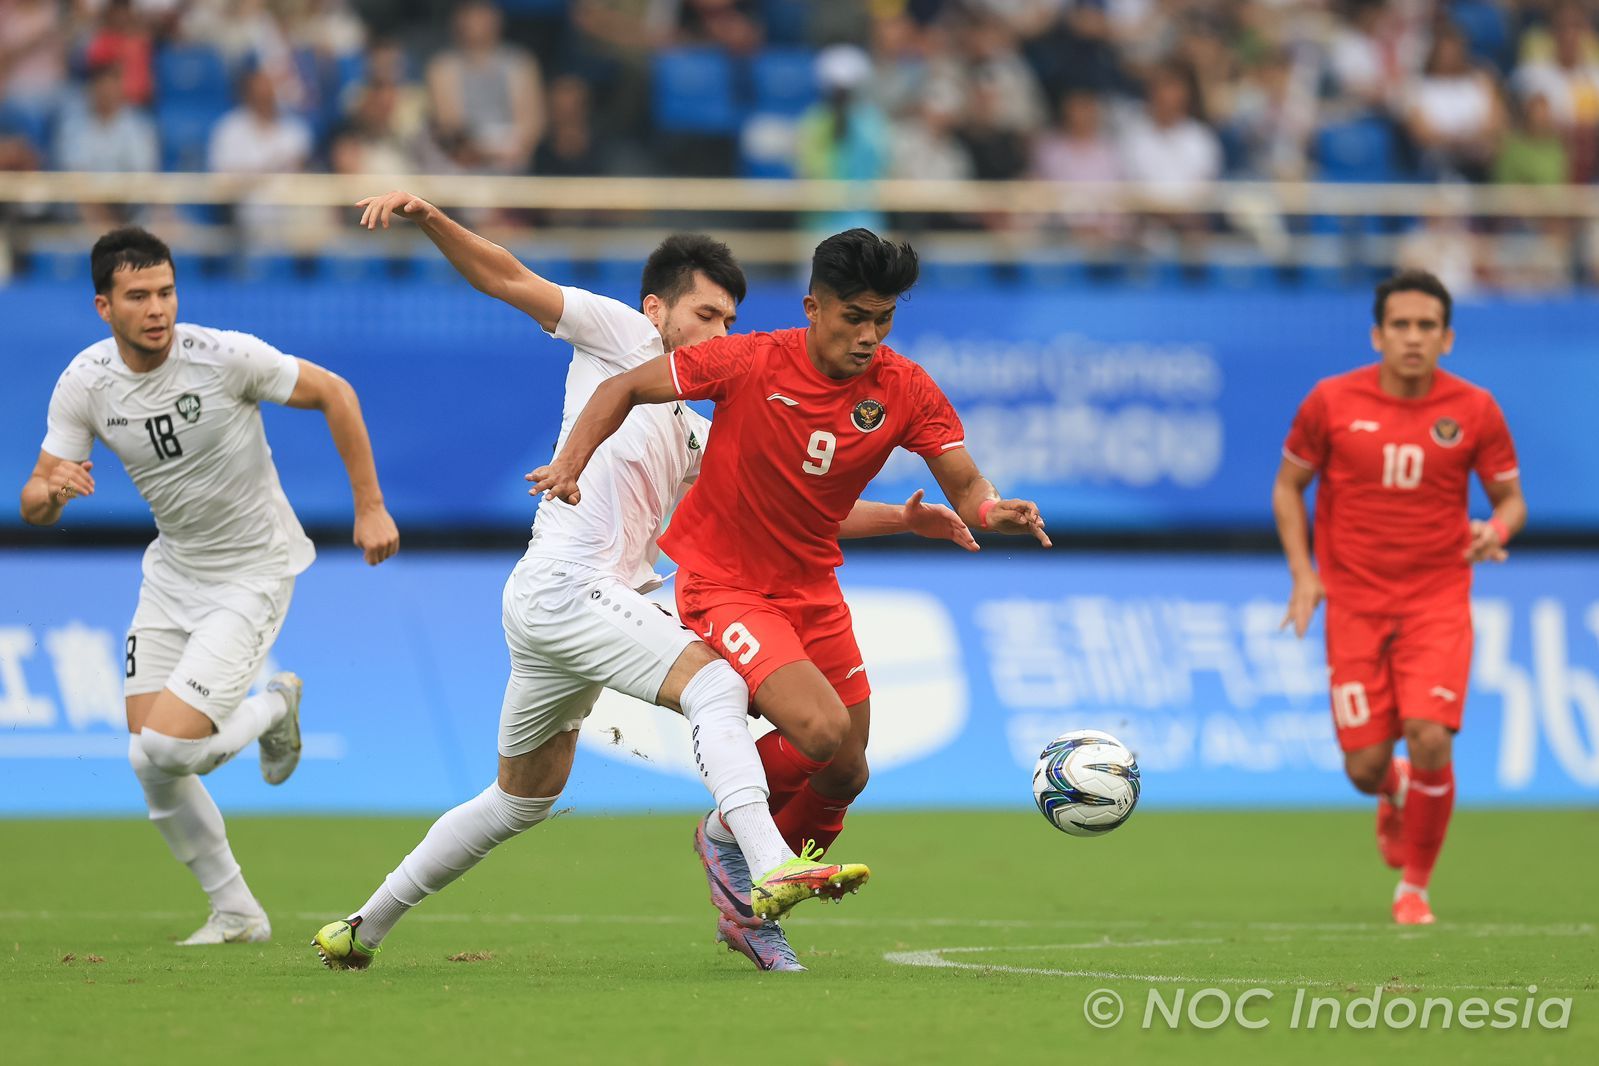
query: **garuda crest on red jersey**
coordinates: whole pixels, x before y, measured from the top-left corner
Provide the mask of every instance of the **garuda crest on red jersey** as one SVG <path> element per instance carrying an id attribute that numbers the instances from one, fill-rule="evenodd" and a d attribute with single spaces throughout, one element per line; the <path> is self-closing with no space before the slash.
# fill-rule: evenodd
<path id="1" fill-rule="evenodd" d="M 856 428 L 864 433 L 871 433 L 882 426 L 886 410 L 883 404 L 875 399 L 863 399 L 856 404 L 851 415 L 851 419 Z"/>
<path id="2" fill-rule="evenodd" d="M 1439 445 L 1446 448 L 1451 448 L 1459 444 L 1463 436 L 1462 427 L 1458 421 L 1447 416 L 1438 419 L 1432 426 L 1430 432 L 1432 439 Z"/>

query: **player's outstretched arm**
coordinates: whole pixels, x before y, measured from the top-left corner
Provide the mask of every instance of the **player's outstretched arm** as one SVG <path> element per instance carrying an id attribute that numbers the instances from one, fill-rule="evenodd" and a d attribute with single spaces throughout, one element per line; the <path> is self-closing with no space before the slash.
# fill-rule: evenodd
<path id="1" fill-rule="evenodd" d="M 360 224 L 370 230 L 380 226 L 387 229 L 393 216 L 410 220 L 438 247 L 454 268 L 477 290 L 513 306 L 536 320 L 548 332 L 553 332 L 564 311 L 564 296 L 560 287 L 530 270 L 508 250 L 456 223 L 435 205 L 406 191 L 396 190 L 383 195 L 364 198 L 355 205 L 364 209 Z"/>
<path id="2" fill-rule="evenodd" d="M 355 505 L 354 544 L 362 550 L 366 563 L 374 566 L 394 555 L 399 549 L 399 532 L 385 506 L 377 475 L 369 437 L 354 388 L 341 377 L 307 360 L 299 359 L 299 376 L 286 405 L 290 407 L 317 410 L 324 414 L 332 437 L 347 470 Z"/>
<path id="3" fill-rule="evenodd" d="M 1464 554 L 1468 562 L 1475 563 L 1484 561 L 1501 562 L 1509 557 L 1504 545 L 1524 528 L 1528 516 L 1519 476 L 1501 481 L 1482 479 L 1484 490 L 1493 509 L 1489 520 L 1474 520 L 1470 523 L 1471 541 Z"/>
<path id="4" fill-rule="evenodd" d="M 1053 546 L 1046 533 L 1044 520 L 1035 503 L 1027 500 L 1002 498 L 991 482 L 982 475 L 966 448 L 954 448 L 927 459 L 927 464 L 953 508 L 967 525 L 1009 535 L 1031 535 L 1045 548 Z"/>
<path id="5" fill-rule="evenodd" d="M 21 518 L 30 524 L 41 526 L 53 525 L 58 521 L 67 502 L 74 498 L 92 495 L 94 491 L 94 480 L 91 473 L 93 461 L 73 462 L 41 451 L 34 470 L 25 483 L 21 495 Z"/>
<path id="6" fill-rule="evenodd" d="M 608 378 L 597 387 L 574 424 L 560 452 L 550 463 L 525 475 L 525 480 L 531 482 L 530 495 L 559 499 L 569 504 L 577 504 L 580 500 L 578 481 L 596 449 L 619 428 L 632 408 L 641 404 L 664 403 L 678 398 L 668 358 L 661 355 L 624 373 Z"/>
<path id="7" fill-rule="evenodd" d="M 858 500 L 839 528 L 838 539 L 855 539 L 911 532 L 929 539 L 950 540 L 969 551 L 978 551 L 979 547 L 965 522 L 951 508 L 924 502 L 924 491 L 919 489 L 902 505 Z"/>
<path id="8" fill-rule="evenodd" d="M 1272 505 L 1280 540 L 1293 580 L 1289 603 L 1281 627 L 1292 625 L 1296 636 L 1303 637 L 1325 593 L 1310 554 L 1309 523 L 1303 494 L 1315 476 L 1315 471 L 1284 457 L 1273 485 Z"/>

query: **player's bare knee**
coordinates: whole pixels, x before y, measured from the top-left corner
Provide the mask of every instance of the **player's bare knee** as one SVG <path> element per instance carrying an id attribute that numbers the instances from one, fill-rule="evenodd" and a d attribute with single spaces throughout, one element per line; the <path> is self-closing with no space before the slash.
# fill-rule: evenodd
<path id="1" fill-rule="evenodd" d="M 869 782 L 870 772 L 866 756 L 862 752 L 858 757 L 838 758 L 812 780 L 819 791 L 827 797 L 851 801 L 864 792 Z"/>
<path id="2" fill-rule="evenodd" d="M 574 761 L 578 730 L 568 730 L 554 736 L 532 751 L 516 756 L 501 756 L 499 761 L 498 784 L 500 789 L 512 797 L 535 798 L 557 796 L 564 789 Z"/>
<path id="3" fill-rule="evenodd" d="M 849 717 L 841 703 L 836 706 L 823 707 L 783 732 L 785 739 L 809 759 L 824 763 L 831 762 L 844 744 L 849 734 Z"/>
<path id="4" fill-rule="evenodd" d="M 1452 757 L 1452 743 L 1453 735 L 1447 727 L 1437 722 L 1418 720 L 1407 720 L 1403 726 L 1407 751 L 1412 764 L 1415 768 L 1423 770 L 1436 770 L 1448 765 Z"/>
<path id="5" fill-rule="evenodd" d="M 1345 759 L 1346 775 L 1357 790 L 1367 794 L 1375 794 L 1380 791 L 1391 757 L 1391 749 L 1386 746 L 1375 748 L 1367 748 L 1347 753 Z"/>

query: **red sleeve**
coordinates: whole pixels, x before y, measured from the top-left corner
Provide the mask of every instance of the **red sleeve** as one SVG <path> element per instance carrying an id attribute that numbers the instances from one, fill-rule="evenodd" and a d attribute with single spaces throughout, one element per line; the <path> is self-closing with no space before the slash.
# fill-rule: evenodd
<path id="1" fill-rule="evenodd" d="M 711 339 L 689 347 L 675 349 L 669 358 L 674 386 L 679 397 L 686 400 L 707 399 L 722 403 L 731 396 L 746 377 L 754 358 L 756 347 L 755 334 L 740 334 Z"/>
<path id="2" fill-rule="evenodd" d="M 1317 385 L 1299 407 L 1283 447 L 1283 456 L 1292 462 L 1312 470 L 1321 470 L 1326 466 L 1328 446 L 1326 401 L 1322 387 Z"/>
<path id="3" fill-rule="evenodd" d="M 940 388 L 925 371 L 917 366 L 909 384 L 907 397 L 915 414 L 905 436 L 900 442 L 901 446 L 925 459 L 930 459 L 965 443 L 964 428 L 956 412 Z"/>
<path id="4" fill-rule="evenodd" d="M 1519 476 L 1518 462 L 1513 442 L 1501 409 L 1492 398 L 1488 397 L 1480 416 L 1474 465 L 1479 478 L 1486 483 L 1506 481 Z"/>

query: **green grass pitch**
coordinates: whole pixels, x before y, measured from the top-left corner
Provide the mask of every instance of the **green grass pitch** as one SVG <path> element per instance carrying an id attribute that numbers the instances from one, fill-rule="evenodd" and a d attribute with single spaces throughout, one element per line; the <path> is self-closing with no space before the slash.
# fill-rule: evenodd
<path id="1" fill-rule="evenodd" d="M 307 943 L 318 925 L 355 907 L 426 829 L 427 818 L 231 818 L 235 850 L 275 923 L 273 943 L 184 950 L 171 943 L 204 919 L 204 900 L 150 827 L 139 821 L 0 821 L 0 1058 L 10 1066 L 37 1063 L 731 1063 L 752 1064 L 1235 1062 L 1572 1063 L 1599 1061 L 1599 811 L 1459 811 L 1432 891 L 1440 925 L 1401 931 L 1387 920 L 1393 877 L 1377 860 L 1369 813 L 1142 813 L 1108 838 L 1071 840 L 1028 813 L 857 813 L 836 852 L 872 863 L 874 882 L 840 906 L 805 903 L 788 924 L 809 974 L 764 975 L 712 943 L 714 919 L 691 847 L 692 817 L 561 817 L 516 841 L 404 920 L 367 973 L 325 972 Z M 1386 1001 L 1514 997 L 1516 1023 L 1526 999 L 1572 998 L 1565 1029 L 1443 1029 L 1437 1012 L 1428 1027 L 1356 1029 L 1291 1026 L 1296 988 L 1348 1005 L 1382 987 Z M 1266 1028 L 1196 1027 L 1185 1012 L 1172 1029 L 1157 1008 L 1152 1030 L 1141 1027 L 1152 987 L 1166 1003 L 1212 986 L 1233 997 L 1255 986 L 1271 990 L 1243 1012 Z M 1085 1017 L 1084 997 L 1100 988 L 1118 993 L 1126 1006 L 1120 1024 L 1096 1030 Z M 1221 993 L 1211 993 L 1192 1017 L 1213 1021 Z"/>

